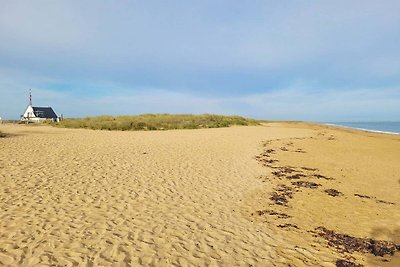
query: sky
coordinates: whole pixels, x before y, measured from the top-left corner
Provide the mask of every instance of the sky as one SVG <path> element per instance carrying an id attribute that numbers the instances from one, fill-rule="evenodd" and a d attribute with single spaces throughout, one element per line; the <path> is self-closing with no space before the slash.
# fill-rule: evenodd
<path id="1" fill-rule="evenodd" d="M 400 0 L 375 1 L 365 0 L 288 1 L 180 0 L 139 1 L 75 0 L 0 0 L 0 118 L 18 119 L 28 104 L 30 88 L 32 90 L 34 106 L 52 106 L 57 113 L 69 117 L 81 117 L 101 115 L 121 115 L 149 113 L 177 113 L 238 115 L 260 119 L 318 121 L 400 121 Z"/>

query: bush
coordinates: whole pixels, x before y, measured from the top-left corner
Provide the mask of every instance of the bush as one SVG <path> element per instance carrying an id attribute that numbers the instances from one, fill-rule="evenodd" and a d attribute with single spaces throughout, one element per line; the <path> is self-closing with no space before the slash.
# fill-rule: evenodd
<path id="1" fill-rule="evenodd" d="M 119 130 L 124 131 L 131 130 L 135 131 L 140 130 L 159 130 L 182 129 L 216 128 L 223 127 L 228 127 L 234 125 L 240 125 L 244 126 L 251 125 L 259 125 L 258 121 L 238 116 L 225 116 L 209 114 L 197 115 L 192 115 L 150 114 L 142 114 L 144 115 L 130 116 L 104 116 L 80 118 L 70 119 L 66 119 L 58 123 L 52 125 L 68 128 L 82 128 L 106 130 Z"/>

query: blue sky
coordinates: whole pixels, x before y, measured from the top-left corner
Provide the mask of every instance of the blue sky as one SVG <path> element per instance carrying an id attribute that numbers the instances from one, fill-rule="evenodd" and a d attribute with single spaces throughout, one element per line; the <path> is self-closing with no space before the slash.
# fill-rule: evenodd
<path id="1" fill-rule="evenodd" d="M 357 121 L 400 120 L 400 1 L 340 1 L 167 1 L 89 1 L 0 0 L 0 116 L 4 118 L 18 118 L 27 105 L 29 88 L 33 91 L 34 105 L 43 106 L 51 105 L 57 113 L 62 113 L 67 117 L 78 117 L 108 114 L 113 115 L 151 113 L 206 113 L 233 114 L 263 119 L 321 121 Z"/>

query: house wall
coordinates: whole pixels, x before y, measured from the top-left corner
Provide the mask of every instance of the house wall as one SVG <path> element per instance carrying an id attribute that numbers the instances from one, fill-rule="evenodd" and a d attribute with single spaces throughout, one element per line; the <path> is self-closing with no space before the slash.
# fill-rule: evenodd
<path id="1" fill-rule="evenodd" d="M 22 121 L 26 121 L 31 122 L 40 123 L 46 120 L 45 118 L 40 118 L 35 116 L 33 108 L 29 105 L 23 115 L 21 119 Z"/>
<path id="2" fill-rule="evenodd" d="M 28 118 L 36 118 L 35 113 L 34 115 L 34 111 L 31 105 L 29 105 L 26 110 L 24 114 L 23 113 L 23 117 L 22 119 L 26 120 Z"/>
<path id="3" fill-rule="evenodd" d="M 41 123 L 47 120 L 44 118 L 40 118 L 34 117 L 36 118 L 29 118 L 28 122 L 29 121 L 30 122 Z"/>

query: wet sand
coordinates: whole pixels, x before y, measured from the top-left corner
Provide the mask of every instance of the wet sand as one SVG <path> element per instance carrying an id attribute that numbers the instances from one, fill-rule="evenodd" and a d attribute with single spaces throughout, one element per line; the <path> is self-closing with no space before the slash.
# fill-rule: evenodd
<path id="1" fill-rule="evenodd" d="M 272 123 L 261 126 L 213 129 L 136 132 L 116 132 L 51 128 L 47 126 L 1 125 L 0 130 L 15 135 L 0 140 L 0 265 L 17 266 L 81 265 L 102 266 L 290 266 L 334 266 L 339 258 L 371 266 L 378 264 L 393 266 L 399 259 L 399 253 L 382 257 L 363 252 L 343 252 L 332 246 L 316 229 L 320 227 L 351 236 L 400 243 L 400 136 L 366 133 L 307 124 Z M 286 205 L 277 204 L 271 197 L 281 186 L 292 187 L 292 198 L 287 199 Z M 288 173 L 280 174 L 285 167 L 292 167 L 301 179 L 287 179 Z M 319 184 L 316 188 L 306 187 L 311 183 Z"/>

